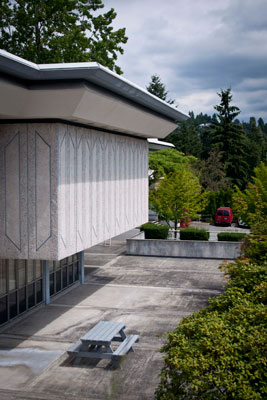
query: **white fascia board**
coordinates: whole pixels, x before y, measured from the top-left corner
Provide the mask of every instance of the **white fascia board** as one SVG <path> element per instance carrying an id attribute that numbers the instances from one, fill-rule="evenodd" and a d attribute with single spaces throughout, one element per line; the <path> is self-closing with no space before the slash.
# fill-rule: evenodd
<path id="1" fill-rule="evenodd" d="M 155 138 L 148 138 L 148 142 L 151 144 L 154 144 L 163 146 L 168 147 L 175 148 L 175 147 L 172 143 L 161 141 Z"/>
<path id="2" fill-rule="evenodd" d="M 33 69 L 38 70 L 40 70 L 39 69 L 38 65 L 34 63 L 24 59 L 20 57 L 8 52 L 4 50 L 0 49 L 0 56 L 3 58 L 9 59 L 9 60 Z"/>

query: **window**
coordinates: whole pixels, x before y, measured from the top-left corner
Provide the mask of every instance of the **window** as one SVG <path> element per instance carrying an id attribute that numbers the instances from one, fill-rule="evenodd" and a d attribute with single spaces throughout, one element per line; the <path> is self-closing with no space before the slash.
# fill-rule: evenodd
<path id="1" fill-rule="evenodd" d="M 75 255 L 65 258 L 60 261 L 49 261 L 50 269 L 50 296 L 52 296 L 64 289 L 68 287 L 74 283 L 79 280 L 79 255 L 75 253 Z"/>
<path id="2" fill-rule="evenodd" d="M 25 312 L 43 301 L 43 288 L 42 261 L 38 260 L 8 260 L 0 259 L 0 325 Z M 50 279 L 50 296 L 52 296 L 76 282 L 79 278 L 79 255 L 75 254 L 60 261 L 49 261 Z"/>
<path id="3" fill-rule="evenodd" d="M 0 324 L 2 324 L 33 307 L 43 301 L 43 291 L 42 287 L 43 283 L 42 274 L 42 262 L 38 260 L 6 260 L 0 259 Z"/>

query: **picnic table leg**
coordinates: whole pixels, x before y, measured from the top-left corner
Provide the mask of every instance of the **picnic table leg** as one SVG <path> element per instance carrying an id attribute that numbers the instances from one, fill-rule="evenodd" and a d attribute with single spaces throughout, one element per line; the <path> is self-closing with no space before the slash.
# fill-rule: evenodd
<path id="1" fill-rule="evenodd" d="M 120 336 L 121 336 L 122 340 L 126 339 L 126 335 L 123 329 L 122 328 L 119 332 Z"/>
<path id="2" fill-rule="evenodd" d="M 114 367 L 115 368 L 121 368 L 120 365 L 120 359 L 121 358 L 117 357 L 113 359 L 112 360 L 112 364 Z"/>
<path id="3" fill-rule="evenodd" d="M 80 364 L 81 358 L 80 357 L 76 357 L 73 363 L 74 366 L 78 366 Z"/>
<path id="4" fill-rule="evenodd" d="M 73 364 L 75 366 L 79 365 L 81 360 L 81 357 L 76 357 Z M 88 349 L 88 345 L 85 343 L 83 343 L 81 347 L 80 351 L 87 351 Z"/>
<path id="5" fill-rule="evenodd" d="M 113 351 L 110 345 L 105 345 L 105 346 L 107 353 L 113 353 Z"/>

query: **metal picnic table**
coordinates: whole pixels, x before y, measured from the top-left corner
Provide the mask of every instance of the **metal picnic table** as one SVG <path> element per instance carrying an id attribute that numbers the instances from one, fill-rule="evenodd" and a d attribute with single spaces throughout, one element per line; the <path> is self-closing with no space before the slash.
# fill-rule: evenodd
<path id="1" fill-rule="evenodd" d="M 80 358 L 111 359 L 114 366 L 118 367 L 121 357 L 130 351 L 134 351 L 132 345 L 140 340 L 138 335 L 130 335 L 126 336 L 124 330 L 126 326 L 125 323 L 109 321 L 100 321 L 88 332 L 83 336 L 68 350 L 68 354 L 77 356 L 76 363 L 80 362 Z M 120 342 L 119 346 L 114 351 L 112 347 L 112 342 Z"/>

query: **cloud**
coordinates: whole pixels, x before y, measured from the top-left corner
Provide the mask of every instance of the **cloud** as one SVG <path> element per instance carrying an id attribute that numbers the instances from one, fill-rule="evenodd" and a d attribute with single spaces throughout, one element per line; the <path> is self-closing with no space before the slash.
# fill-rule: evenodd
<path id="1" fill-rule="evenodd" d="M 226 0 L 219 2 L 212 0 L 169 0 L 165 3 L 160 0 L 134 0 L 130 2 L 123 0 L 104 0 L 107 9 L 113 7 L 117 13 L 117 17 L 113 24 L 115 29 L 126 26 L 126 33 L 129 38 L 128 42 L 125 46 L 125 54 L 118 57 L 118 64 L 122 67 L 125 77 L 143 87 L 148 85 L 151 75 L 157 73 L 165 84 L 171 98 L 176 98 L 182 111 L 207 112 L 212 114 L 214 105 L 218 103 L 218 97 L 216 93 L 221 89 L 232 88 L 234 101 L 238 101 L 242 112 L 240 118 L 245 119 L 253 113 L 262 116 L 267 122 L 267 109 L 265 101 L 267 86 L 267 4 L 266 0 Z M 257 105 L 252 102 L 253 98 L 258 99 Z"/>

